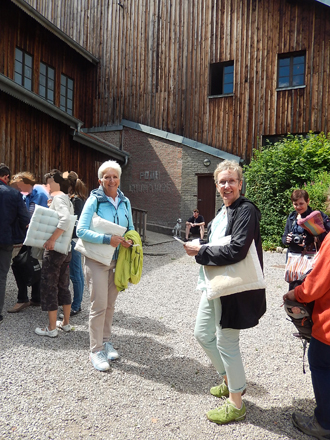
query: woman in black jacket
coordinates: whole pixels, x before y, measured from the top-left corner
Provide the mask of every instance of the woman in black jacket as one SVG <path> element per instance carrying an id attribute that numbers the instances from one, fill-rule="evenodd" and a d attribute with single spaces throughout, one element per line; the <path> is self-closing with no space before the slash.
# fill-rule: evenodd
<path id="1" fill-rule="evenodd" d="M 282 237 L 282 243 L 289 246 L 288 252 L 301 253 L 307 248 L 312 248 L 314 244 L 314 236 L 312 235 L 306 230 L 297 224 L 298 218 L 304 218 L 313 212 L 312 208 L 309 205 L 310 199 L 307 191 L 298 189 L 293 191 L 291 198 L 292 203 L 295 210 L 288 215 L 284 233 Z M 330 219 L 326 214 L 320 211 L 323 219 L 324 228 L 326 229 L 326 232 L 317 237 L 320 244 L 321 243 L 330 229 Z"/>
<path id="2" fill-rule="evenodd" d="M 204 276 L 203 265 L 211 265 L 222 266 L 237 263 L 245 258 L 254 239 L 261 267 L 263 265 L 261 240 L 259 224 L 261 215 L 259 209 L 247 199 L 239 195 L 242 185 L 242 169 L 236 162 L 225 161 L 220 163 L 214 173 L 215 183 L 224 203 L 214 219 L 208 226 L 208 245 L 201 245 L 188 242 L 184 246 L 188 255 L 195 256 L 196 262 L 202 265 L 197 288 L 203 291 L 197 315 L 195 330 L 195 336 L 218 372 L 224 379 L 221 385 L 211 388 L 210 393 L 217 397 L 229 397 L 224 405 L 207 413 L 208 419 L 213 422 L 222 424 L 245 419 L 246 410 L 242 397 L 246 388 L 245 374 L 239 347 L 239 338 L 240 330 L 256 326 L 260 318 L 266 311 L 265 289 L 242 292 L 208 301 L 206 294 L 207 289 Z M 224 246 L 215 245 L 219 239 L 231 234 L 231 243 Z"/>

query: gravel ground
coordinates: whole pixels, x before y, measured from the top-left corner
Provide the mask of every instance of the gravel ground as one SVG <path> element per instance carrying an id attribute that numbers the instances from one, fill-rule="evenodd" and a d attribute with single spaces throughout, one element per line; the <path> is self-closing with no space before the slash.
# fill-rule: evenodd
<path id="1" fill-rule="evenodd" d="M 156 439 L 199 439 L 310 439 L 297 430 L 291 424 L 291 413 L 297 409 L 307 414 L 312 413 L 315 404 L 308 365 L 303 375 L 301 343 L 292 336 L 294 326 L 286 320 L 281 298 L 287 287 L 283 277 L 285 255 L 265 252 L 268 310 L 258 326 L 241 332 L 241 349 L 246 371 L 248 388 L 244 398 L 247 409 L 246 421 L 223 426 L 210 423 L 205 416 L 206 411 L 220 405 L 221 401 L 209 394 L 209 388 L 218 383 L 218 376 L 192 335 L 200 294 L 195 289 L 199 268 L 194 259 L 187 256 L 179 244 L 170 242 L 145 248 L 143 277 L 138 285 L 132 285 L 118 297 L 113 328 L 113 343 L 121 355 L 121 359 L 113 363 L 109 372 L 101 373 L 93 369 L 89 360 L 88 309 L 88 295 L 85 291 L 82 313 L 72 318 L 73 332 L 66 334 L 62 331 L 57 339 L 38 337 L 34 332 L 35 326 L 47 324 L 47 313 L 31 307 L 17 314 L 9 314 L 5 311 L 15 303 L 17 289 L 10 270 L 8 281 L 3 323 L 0 327 L 0 439 Z"/>

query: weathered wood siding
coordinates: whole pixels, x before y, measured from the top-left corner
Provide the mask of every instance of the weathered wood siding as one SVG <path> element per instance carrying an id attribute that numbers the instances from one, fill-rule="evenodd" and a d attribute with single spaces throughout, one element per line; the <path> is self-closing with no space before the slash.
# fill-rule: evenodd
<path id="1" fill-rule="evenodd" d="M 60 122 L 0 91 L 0 161 L 7 164 L 13 174 L 22 171 L 29 171 L 35 174 L 39 182 L 42 182 L 44 174 L 55 168 L 62 170 L 75 170 L 90 190 L 97 187 L 97 170 L 99 165 L 110 157 L 74 141 L 67 126 Z"/>
<path id="2" fill-rule="evenodd" d="M 248 160 L 261 135 L 330 130 L 329 97 L 330 45 L 330 8 L 311 0 L 122 0 L 123 7 L 118 5 L 118 0 L 58 0 L 52 3 L 41 0 L 28 0 L 29 3 L 101 60 L 98 75 L 98 89 L 95 98 L 93 125 L 117 124 L 124 118 L 184 136 L 240 156 Z M 306 88 L 286 91 L 276 91 L 278 54 L 306 49 Z M 234 96 L 209 99 L 209 63 L 234 60 Z"/>
<path id="3" fill-rule="evenodd" d="M 10 78 L 14 80 L 15 49 L 17 47 L 33 56 L 33 84 L 32 91 L 38 95 L 39 89 L 39 76 L 40 62 L 47 64 L 55 69 L 55 105 L 60 107 L 60 79 L 62 73 L 74 80 L 74 101 L 73 116 L 83 121 L 87 127 L 92 124 L 92 118 L 93 114 L 92 110 L 96 87 L 97 69 L 94 65 L 86 60 L 73 49 L 67 45 L 25 13 L 18 7 L 7 0 L 3 0 L 7 7 L 1 7 L 0 22 L 1 35 L 0 42 L 0 72 Z"/>

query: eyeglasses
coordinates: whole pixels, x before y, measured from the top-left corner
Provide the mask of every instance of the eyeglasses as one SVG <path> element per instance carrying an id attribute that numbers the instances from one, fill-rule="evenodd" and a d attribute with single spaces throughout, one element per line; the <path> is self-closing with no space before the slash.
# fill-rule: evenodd
<path id="1" fill-rule="evenodd" d="M 230 186 L 235 186 L 237 181 L 240 181 L 240 179 L 232 179 L 228 180 L 222 180 L 217 183 L 220 187 L 225 187 L 227 183 Z"/>

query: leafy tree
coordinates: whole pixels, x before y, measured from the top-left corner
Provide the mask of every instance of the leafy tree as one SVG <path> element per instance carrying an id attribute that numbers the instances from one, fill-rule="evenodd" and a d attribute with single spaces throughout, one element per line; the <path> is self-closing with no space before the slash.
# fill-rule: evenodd
<path id="1" fill-rule="evenodd" d="M 245 167 L 244 174 L 247 186 L 246 196 L 258 206 L 262 214 L 261 225 L 261 233 L 265 250 L 281 245 L 281 239 L 288 214 L 293 210 L 290 198 L 293 189 L 306 189 L 310 194 L 312 208 L 325 210 L 325 194 L 330 184 L 330 178 L 328 174 L 330 170 L 330 135 L 326 136 L 322 133 L 317 135 L 310 132 L 307 137 L 289 135 L 281 141 L 266 146 L 259 150 L 254 150 L 254 154 L 250 164 Z"/>

